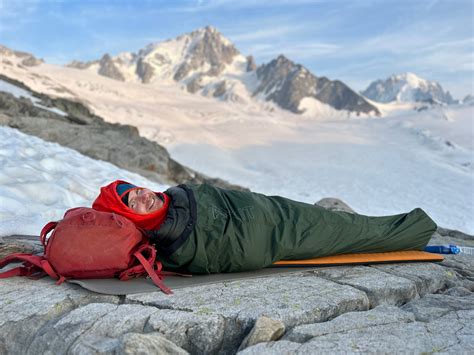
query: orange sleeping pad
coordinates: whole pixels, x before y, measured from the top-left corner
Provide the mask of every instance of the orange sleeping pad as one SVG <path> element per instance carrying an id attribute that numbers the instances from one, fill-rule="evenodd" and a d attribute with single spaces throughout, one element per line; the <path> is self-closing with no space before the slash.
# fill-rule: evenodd
<path id="1" fill-rule="evenodd" d="M 272 266 L 300 266 L 323 265 L 363 264 L 397 262 L 418 261 L 434 261 L 438 262 L 444 260 L 444 257 L 438 254 L 430 253 L 422 251 L 398 251 L 394 252 L 372 253 L 349 254 L 345 254 L 301 260 L 286 260 L 275 262 Z"/>

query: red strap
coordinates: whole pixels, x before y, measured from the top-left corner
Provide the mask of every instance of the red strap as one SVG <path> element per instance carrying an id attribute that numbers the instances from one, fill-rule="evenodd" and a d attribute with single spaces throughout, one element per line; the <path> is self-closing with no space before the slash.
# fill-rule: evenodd
<path id="1" fill-rule="evenodd" d="M 12 254 L 6 257 L 0 261 L 0 268 L 2 268 L 8 264 L 13 262 L 22 261 L 24 266 L 15 268 L 4 272 L 0 273 L 0 278 L 6 278 L 16 276 L 30 276 L 39 272 L 43 271 L 47 273 L 50 277 L 57 280 L 61 277 L 54 270 L 48 261 L 44 257 L 36 255 L 18 253 L 16 254 Z"/>
<path id="2" fill-rule="evenodd" d="M 43 260 L 42 256 L 35 255 L 22 253 L 14 253 L 16 254 L 11 254 L 4 258 L 5 259 L 0 260 L 0 268 L 2 268 L 8 264 L 19 261 L 24 261 L 34 265 L 35 266 L 39 268 L 42 268 L 41 264 L 41 260 Z"/>
<path id="3" fill-rule="evenodd" d="M 142 254 L 137 251 L 134 254 L 143 266 L 152 280 L 154 284 L 160 288 L 164 293 L 168 294 L 172 294 L 173 292 L 166 286 L 164 284 L 159 276 L 158 276 L 153 268 L 148 261 Z"/>
<path id="4" fill-rule="evenodd" d="M 56 273 L 48 261 L 49 260 L 43 259 L 41 262 L 41 268 L 52 278 L 57 280 L 61 278 L 61 277 L 63 277 Z"/>
<path id="5" fill-rule="evenodd" d="M 43 228 L 40 233 L 40 239 L 43 246 L 46 247 L 46 238 L 47 234 L 57 226 L 58 222 L 48 222 Z"/>
<path id="6" fill-rule="evenodd" d="M 0 274 L 0 278 L 7 278 L 17 276 L 30 276 L 33 272 L 31 268 L 23 267 L 17 267 L 1 273 Z"/>

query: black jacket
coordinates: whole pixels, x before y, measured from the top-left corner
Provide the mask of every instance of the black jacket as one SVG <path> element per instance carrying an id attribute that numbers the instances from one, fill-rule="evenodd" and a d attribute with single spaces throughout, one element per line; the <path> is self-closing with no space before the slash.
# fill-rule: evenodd
<path id="1" fill-rule="evenodd" d="M 167 255 L 171 254 L 175 251 L 185 242 L 196 223 L 196 204 L 192 191 L 184 185 L 180 185 L 167 189 L 164 193 L 168 195 L 171 199 L 168 209 L 167 215 L 164 221 L 158 230 L 145 231 L 147 235 L 160 253 Z"/>

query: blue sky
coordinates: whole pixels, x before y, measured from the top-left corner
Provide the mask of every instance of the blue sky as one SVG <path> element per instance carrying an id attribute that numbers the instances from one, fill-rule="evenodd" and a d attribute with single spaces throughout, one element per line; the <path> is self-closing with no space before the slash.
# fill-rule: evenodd
<path id="1" fill-rule="evenodd" d="M 245 55 L 254 54 L 257 64 L 266 63 L 282 53 L 292 60 L 305 66 L 316 75 L 342 80 L 355 89 L 362 90 L 372 81 L 396 73 L 411 71 L 427 79 L 438 81 L 457 98 L 474 93 L 474 12 L 472 0 L 290 0 L 214 0 L 210 1 L 94 0 L 0 0 L 0 43 L 14 49 L 30 52 L 50 63 L 62 64 L 75 60 L 91 60 L 100 58 L 106 52 L 114 55 L 124 51 L 137 51 L 150 43 L 169 39 L 207 25 L 215 27 Z"/>

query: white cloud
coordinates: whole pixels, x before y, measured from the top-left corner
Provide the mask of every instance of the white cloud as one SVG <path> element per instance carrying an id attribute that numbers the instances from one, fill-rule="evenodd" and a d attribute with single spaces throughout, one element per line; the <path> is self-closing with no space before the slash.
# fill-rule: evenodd
<path id="1" fill-rule="evenodd" d="M 24 16 L 30 14 L 36 11 L 40 3 L 40 0 L 24 0 L 20 1 L 16 0 L 0 0 L 0 17 L 1 21 L 9 19 L 17 20 Z"/>
<path id="2" fill-rule="evenodd" d="M 271 39 L 276 37 L 278 38 L 282 36 L 290 34 L 301 30 L 303 26 L 278 26 L 280 27 L 264 28 L 253 31 L 246 30 L 245 32 L 235 34 L 231 34 L 229 37 L 233 41 L 246 42 L 250 42 L 265 39 Z"/>
<path id="3" fill-rule="evenodd" d="M 280 54 L 283 54 L 291 60 L 296 61 L 307 59 L 313 59 L 317 57 L 326 55 L 337 52 L 340 48 L 338 45 L 330 43 L 319 42 L 311 41 L 312 42 L 288 43 L 283 44 L 285 45 L 265 44 L 257 44 L 251 45 L 247 48 L 249 53 L 257 57 L 265 58 L 267 60 Z"/>
<path id="4" fill-rule="evenodd" d="M 30 16 L 35 13 L 38 8 L 40 0 L 26 0 L 22 1 L 12 0 L 0 0 L 0 33 L 14 32 L 35 21 L 35 19 Z"/>

